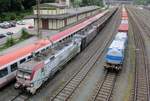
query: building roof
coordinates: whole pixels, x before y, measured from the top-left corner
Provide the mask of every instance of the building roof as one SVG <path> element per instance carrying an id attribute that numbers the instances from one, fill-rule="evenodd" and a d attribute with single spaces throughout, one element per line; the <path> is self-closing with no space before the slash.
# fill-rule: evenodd
<path id="1" fill-rule="evenodd" d="M 89 7 L 83 7 L 76 9 L 78 10 L 74 9 L 70 10 L 72 11 L 67 11 L 67 13 L 65 14 L 49 15 L 39 15 L 40 18 L 45 19 L 63 19 L 77 15 L 84 13 L 90 12 L 95 10 L 100 8 L 96 6 L 87 6 Z M 30 15 L 25 17 L 27 19 L 32 19 L 30 18 L 35 19 L 37 18 L 37 16 L 35 13 L 34 15 Z"/>
<path id="2" fill-rule="evenodd" d="M 74 15 L 66 14 L 60 14 L 62 15 L 58 14 L 60 15 L 39 15 L 39 18 L 46 19 L 55 19 L 59 20 L 67 18 L 71 16 L 72 16 Z M 25 17 L 25 19 L 36 19 L 37 17 L 37 15 L 35 13 L 34 15 L 30 15 Z"/>
<path id="3" fill-rule="evenodd" d="M 65 5 L 57 3 L 42 3 L 44 4 L 40 4 L 39 7 L 40 8 L 52 8 L 50 7 L 59 8 L 66 8 L 68 6 L 66 5 Z M 36 9 L 36 5 L 32 7 L 34 8 L 35 9 Z"/>

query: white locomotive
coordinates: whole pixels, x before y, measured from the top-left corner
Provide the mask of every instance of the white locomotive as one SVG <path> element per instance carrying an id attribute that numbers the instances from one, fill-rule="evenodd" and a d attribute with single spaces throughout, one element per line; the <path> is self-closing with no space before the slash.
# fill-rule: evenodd
<path id="1" fill-rule="evenodd" d="M 70 39 L 65 41 L 62 43 L 58 45 L 58 44 L 55 45 L 51 48 L 37 55 L 30 61 L 24 63 L 19 67 L 17 72 L 16 79 L 15 87 L 18 88 L 24 88 L 31 93 L 34 94 L 39 87 L 49 78 L 53 76 L 57 71 L 62 69 L 62 66 L 66 63 L 73 57 L 80 52 L 80 48 L 81 42 L 79 39 L 73 38 L 75 39 Z"/>

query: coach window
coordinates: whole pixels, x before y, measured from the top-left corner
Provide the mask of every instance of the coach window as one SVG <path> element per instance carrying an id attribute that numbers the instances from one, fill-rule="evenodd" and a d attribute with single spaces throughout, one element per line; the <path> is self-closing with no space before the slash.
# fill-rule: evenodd
<path id="1" fill-rule="evenodd" d="M 27 57 L 29 58 L 27 59 L 31 59 L 33 56 L 33 55 L 31 55 Z"/>
<path id="2" fill-rule="evenodd" d="M 11 68 L 11 72 L 15 71 L 16 69 L 17 71 L 17 65 L 18 67 L 17 63 L 15 63 L 10 66 Z"/>
<path id="3" fill-rule="evenodd" d="M 8 71 L 6 67 L 4 69 L 0 70 L 0 78 L 1 78 L 7 75 L 8 73 Z"/>
<path id="4" fill-rule="evenodd" d="M 20 64 L 21 64 L 26 61 L 25 57 L 24 59 L 20 60 Z"/>
<path id="5" fill-rule="evenodd" d="M 36 56 L 40 53 L 38 52 L 34 54 L 36 55 L 34 56 Z"/>
<path id="6" fill-rule="evenodd" d="M 42 49 L 41 52 L 44 52 L 45 50 L 46 49 Z"/>

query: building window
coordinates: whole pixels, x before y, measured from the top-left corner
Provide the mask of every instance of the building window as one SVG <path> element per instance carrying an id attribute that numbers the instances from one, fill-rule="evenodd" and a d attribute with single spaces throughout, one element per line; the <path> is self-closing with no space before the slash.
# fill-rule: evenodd
<path id="1" fill-rule="evenodd" d="M 11 68 L 11 72 L 15 71 L 16 69 L 17 71 L 17 63 L 15 63 L 10 66 Z"/>

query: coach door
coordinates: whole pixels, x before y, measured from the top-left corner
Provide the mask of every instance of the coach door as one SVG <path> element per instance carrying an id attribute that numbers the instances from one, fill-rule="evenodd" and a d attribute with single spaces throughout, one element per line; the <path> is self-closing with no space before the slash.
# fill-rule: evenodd
<path id="1" fill-rule="evenodd" d="M 48 19 L 42 19 L 42 29 L 49 29 L 48 23 Z"/>

